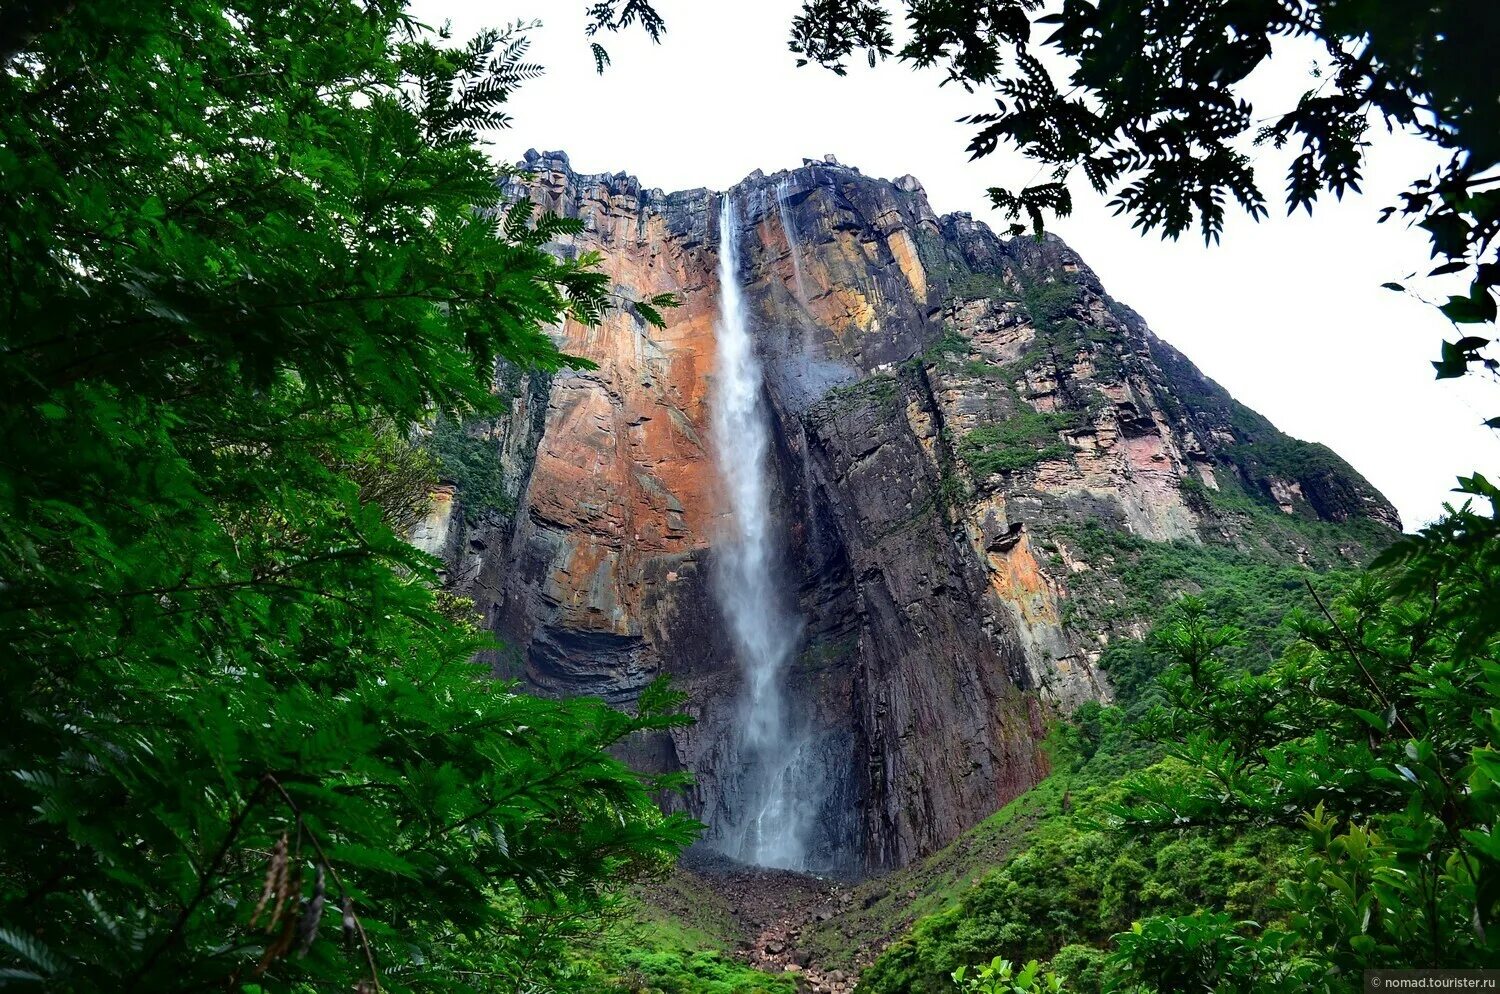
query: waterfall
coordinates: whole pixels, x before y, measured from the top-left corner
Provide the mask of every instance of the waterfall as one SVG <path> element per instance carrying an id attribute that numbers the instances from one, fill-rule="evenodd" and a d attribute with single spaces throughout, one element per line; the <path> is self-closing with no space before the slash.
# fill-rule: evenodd
<path id="1" fill-rule="evenodd" d="M 801 622 L 790 609 L 775 575 L 779 548 L 772 508 L 772 461 L 770 416 L 763 399 L 763 372 L 753 347 L 739 271 L 739 225 L 732 199 L 726 193 L 721 206 L 719 275 L 720 305 L 712 428 L 717 467 L 729 505 L 729 530 L 717 547 L 715 589 L 745 681 L 735 746 L 740 765 L 732 811 L 720 832 L 719 847 L 728 855 L 750 864 L 804 870 L 808 830 L 815 805 L 806 771 L 805 741 L 788 714 L 782 684 L 800 637 Z"/>

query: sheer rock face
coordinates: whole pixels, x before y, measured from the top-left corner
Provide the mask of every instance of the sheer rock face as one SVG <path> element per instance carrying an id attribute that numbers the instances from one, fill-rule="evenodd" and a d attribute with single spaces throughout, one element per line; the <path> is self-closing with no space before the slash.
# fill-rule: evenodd
<path id="1" fill-rule="evenodd" d="M 1203 497 L 1227 485 L 1289 515 L 1335 522 L 1366 519 L 1399 528 L 1391 506 L 1332 452 L 1287 438 L 1225 393 L 1108 296 L 1079 258 L 1056 238 L 1002 240 L 965 215 L 935 216 L 916 180 L 878 181 L 835 163 L 814 162 L 772 177 L 754 174 L 730 191 L 746 232 L 742 277 L 765 370 L 776 435 L 777 512 L 786 529 L 784 576 L 798 590 L 805 629 L 787 694 L 813 728 L 826 789 L 813 868 L 853 875 L 902 864 L 943 845 L 1046 774 L 1040 743 L 1046 712 L 1109 697 L 1108 683 L 1092 664 L 1113 631 L 1079 631 L 1064 624 L 1067 599 L 1092 596 L 1072 578 L 1109 565 L 1089 562 L 1066 541 L 1067 527 L 1094 522 L 1153 541 L 1257 543 L 1253 527 Z M 741 678 L 713 598 L 712 554 L 723 523 L 709 439 L 718 299 L 718 197 L 707 189 L 665 194 L 626 175 L 576 175 L 562 153 L 527 153 L 531 178 L 511 191 L 586 225 L 559 253 L 599 252 L 622 301 L 675 291 L 683 301 L 657 330 L 623 308 L 592 329 L 570 322 L 556 331 L 562 349 L 598 368 L 506 381 L 512 412 L 489 429 L 517 512 L 466 525 L 445 493 L 414 538 L 448 562 L 450 585 L 471 597 L 510 650 L 494 664 L 546 693 L 599 695 L 627 707 L 644 684 L 665 673 L 689 695 L 695 726 L 630 748 L 643 765 L 693 770 L 697 782 L 683 803 L 711 827 L 735 804 L 733 734 Z"/>

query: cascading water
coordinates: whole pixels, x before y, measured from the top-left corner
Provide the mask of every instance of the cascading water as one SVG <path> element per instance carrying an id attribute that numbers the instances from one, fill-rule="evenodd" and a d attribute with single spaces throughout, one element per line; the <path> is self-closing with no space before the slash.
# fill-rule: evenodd
<path id="1" fill-rule="evenodd" d="M 763 400 L 763 372 L 753 347 L 739 272 L 739 223 L 730 195 L 723 196 L 720 221 L 720 306 L 712 429 L 717 465 L 730 509 L 730 530 L 718 547 L 716 592 L 746 681 L 736 744 L 739 766 L 733 810 L 721 827 L 718 845 L 726 854 L 747 863 L 792 869 L 806 869 L 808 832 L 815 807 L 804 770 L 805 737 L 796 731 L 782 692 L 785 675 L 800 638 L 801 622 L 787 606 L 775 577 L 778 547 L 772 509 L 771 435 L 768 412 Z"/>

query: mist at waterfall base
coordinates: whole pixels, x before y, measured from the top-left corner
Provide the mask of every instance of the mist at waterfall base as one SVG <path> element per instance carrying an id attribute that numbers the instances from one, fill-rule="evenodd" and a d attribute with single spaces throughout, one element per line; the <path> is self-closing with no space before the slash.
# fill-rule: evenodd
<path id="1" fill-rule="evenodd" d="M 744 680 L 733 750 L 738 768 L 724 779 L 735 784 L 735 797 L 710 843 L 727 856 L 748 864 L 796 870 L 808 869 L 808 844 L 821 801 L 820 778 L 807 760 L 808 734 L 801 717 L 790 712 L 785 695 L 787 672 L 801 640 L 802 622 L 791 608 L 776 577 L 783 537 L 774 516 L 770 415 L 764 399 L 764 374 L 753 345 L 747 308 L 739 278 L 739 223 L 732 197 L 726 194 L 721 201 L 719 275 L 720 290 L 716 373 L 712 398 L 712 430 L 716 464 L 728 508 L 726 531 L 716 546 L 715 592 Z"/>

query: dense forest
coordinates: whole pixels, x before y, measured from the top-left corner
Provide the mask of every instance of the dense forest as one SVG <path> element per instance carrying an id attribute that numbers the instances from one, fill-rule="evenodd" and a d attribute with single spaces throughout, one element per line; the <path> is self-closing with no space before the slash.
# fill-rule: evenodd
<path id="1" fill-rule="evenodd" d="M 697 994 L 808 989 L 809 978 L 755 969 L 714 895 L 674 869 L 704 828 L 678 801 L 690 778 L 631 762 L 631 743 L 684 729 L 692 701 L 662 678 L 620 708 L 593 696 L 543 695 L 494 674 L 495 635 L 473 603 L 444 584 L 442 560 L 408 541 L 440 482 L 457 486 L 475 517 L 516 511 L 482 431 L 520 401 L 520 377 L 589 370 L 553 333 L 617 318 L 661 330 L 675 317 L 676 293 L 623 296 L 596 254 L 551 251 L 586 225 L 513 194 L 522 176 L 490 155 L 512 91 L 536 78 L 523 25 L 461 40 L 414 20 L 402 0 L 5 1 L 0 39 L 0 228 L 4 228 L 0 619 L 9 664 L 0 752 L 0 984 L 54 991 L 599 991 Z M 799 941 L 866 992 L 1342 992 L 1360 989 L 1365 969 L 1500 965 L 1500 486 L 1470 466 L 1464 472 L 1446 516 L 1415 534 L 1345 533 L 1271 509 L 1248 490 L 1184 485 L 1181 499 L 1213 519 L 1258 521 L 1312 556 L 1307 568 L 1241 543 L 1146 542 L 1103 529 L 1061 528 L 1038 553 L 1108 555 L 1124 585 L 1081 604 L 1150 623 L 1101 652 L 1113 698 L 1049 711 L 1043 732 L 1049 774 L 943 848 L 848 887 L 848 910 L 807 924 Z M 1325 42 L 1334 66 L 1327 81 L 1260 137 L 1303 147 L 1289 178 L 1290 209 L 1357 187 L 1371 119 L 1418 131 L 1454 156 L 1390 212 L 1431 234 L 1436 270 L 1469 281 L 1440 307 L 1462 329 L 1434 363 L 1439 376 L 1492 377 L 1500 215 L 1492 11 L 1457 1 L 1398 16 L 1372 0 L 1272 3 L 1071 0 L 1050 16 L 1033 1 L 910 3 L 904 48 L 873 0 L 810 0 L 791 28 L 794 53 L 843 74 L 851 57 L 899 58 L 1001 96 L 999 111 L 975 119 L 974 154 L 1016 148 L 1056 171 L 1041 186 L 991 194 L 1026 245 L 1069 206 L 1066 179 L 1076 168 L 1144 228 L 1219 237 L 1227 198 L 1262 216 L 1265 202 L 1234 145 L 1258 120 L 1234 88 L 1288 34 Z M 1068 413 L 1014 413 L 958 443 L 954 489 L 1055 458 Z M 1002 383 L 1027 371 L 983 364 L 946 338 L 912 353 L 895 373 L 830 396 L 814 416 L 885 404 L 936 369 Z M 1059 286 L 1027 285 L 1011 297 L 983 271 L 952 269 L 945 291 L 1008 306 L 1055 339 L 1082 333 Z M 1224 408 L 1246 433 L 1231 455 L 1242 476 L 1327 470 L 1331 452 L 1281 443 L 1252 411 Z M 587 40 L 604 72 L 610 32 L 640 29 L 671 47 L 649 2 L 594 3 Z M 1075 67 L 1067 89 L 1027 49 L 1034 36 Z"/>

